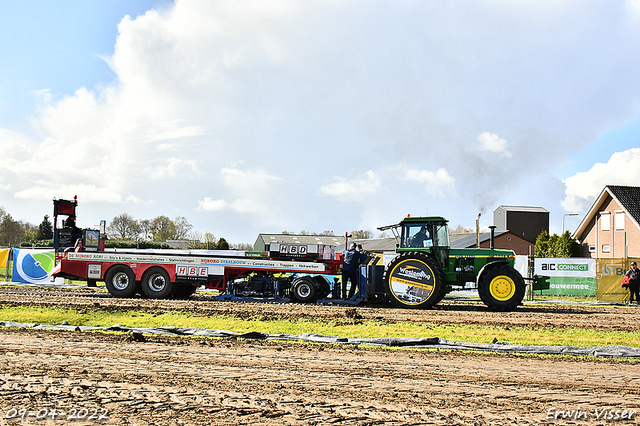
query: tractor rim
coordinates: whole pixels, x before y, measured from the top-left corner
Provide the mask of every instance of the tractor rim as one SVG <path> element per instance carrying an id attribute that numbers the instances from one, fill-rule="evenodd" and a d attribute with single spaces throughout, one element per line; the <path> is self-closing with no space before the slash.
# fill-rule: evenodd
<path id="1" fill-rule="evenodd" d="M 514 295 L 516 291 L 516 285 L 514 281 L 509 277 L 505 275 L 501 275 L 494 278 L 491 282 L 489 287 L 491 295 L 493 298 L 499 301 L 507 301 L 511 299 Z"/>

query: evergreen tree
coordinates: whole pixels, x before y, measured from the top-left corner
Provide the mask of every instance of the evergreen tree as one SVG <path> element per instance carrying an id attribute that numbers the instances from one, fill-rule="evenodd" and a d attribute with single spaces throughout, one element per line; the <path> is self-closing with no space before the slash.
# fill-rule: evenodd
<path id="1" fill-rule="evenodd" d="M 217 241 L 216 245 L 216 249 L 221 250 L 229 250 L 230 248 L 229 243 L 222 237 Z"/>
<path id="2" fill-rule="evenodd" d="M 541 233 L 537 237 L 534 249 L 534 253 L 535 257 L 543 258 L 548 257 L 549 251 L 549 241 L 550 237 L 548 232 L 546 230 Z"/>
<path id="3" fill-rule="evenodd" d="M 551 237 L 547 231 L 543 231 L 537 238 L 535 244 L 534 253 L 536 257 L 549 258 L 567 258 L 577 256 L 579 255 L 579 245 L 571 236 L 568 230 L 561 237 L 554 233 Z"/>
<path id="4" fill-rule="evenodd" d="M 50 220 L 48 215 L 45 215 L 43 221 L 39 224 L 36 236 L 36 240 L 42 241 L 43 240 L 49 240 L 53 239 L 53 226 Z"/>

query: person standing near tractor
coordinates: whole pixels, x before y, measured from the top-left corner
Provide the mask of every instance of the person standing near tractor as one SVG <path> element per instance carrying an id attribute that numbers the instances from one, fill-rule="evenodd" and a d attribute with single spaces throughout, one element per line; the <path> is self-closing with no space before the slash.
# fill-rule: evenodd
<path id="1" fill-rule="evenodd" d="M 357 271 L 358 266 L 361 260 L 365 259 L 366 257 L 359 249 L 354 242 L 352 242 L 349 249 L 344 252 L 344 261 L 342 267 L 342 299 L 350 299 L 354 296 L 358 286 Z M 347 281 L 350 281 L 350 285 L 348 297 L 347 296 Z"/>
<path id="2" fill-rule="evenodd" d="M 629 291 L 629 300 L 628 302 L 631 306 L 635 293 L 635 299 L 637 304 L 640 305 L 640 271 L 637 267 L 637 264 L 634 260 L 631 264 L 631 269 L 624 274 L 630 278 L 628 287 Z"/>

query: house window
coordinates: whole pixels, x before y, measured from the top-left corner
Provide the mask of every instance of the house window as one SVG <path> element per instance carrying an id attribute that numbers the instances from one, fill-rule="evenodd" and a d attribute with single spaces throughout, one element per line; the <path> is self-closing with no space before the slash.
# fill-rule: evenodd
<path id="1" fill-rule="evenodd" d="M 610 249 L 611 249 L 610 245 L 603 245 L 602 248 L 602 252 L 605 253 L 610 253 Z"/>
<path id="2" fill-rule="evenodd" d="M 614 216 L 614 222 L 616 231 L 617 230 L 624 230 L 625 228 L 625 217 L 624 212 L 616 212 Z"/>
<path id="3" fill-rule="evenodd" d="M 589 246 L 588 250 L 590 253 L 594 253 L 596 251 L 596 247 L 594 246 Z"/>
<path id="4" fill-rule="evenodd" d="M 603 212 L 599 215 L 601 216 L 600 220 L 601 226 L 601 231 L 610 231 L 611 227 L 610 214 L 609 212 Z"/>

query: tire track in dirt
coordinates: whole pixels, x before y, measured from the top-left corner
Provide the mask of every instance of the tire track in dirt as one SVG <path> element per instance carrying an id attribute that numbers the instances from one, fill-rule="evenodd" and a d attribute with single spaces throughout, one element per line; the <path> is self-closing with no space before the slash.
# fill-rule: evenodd
<path id="1" fill-rule="evenodd" d="M 108 409 L 111 424 L 161 425 L 188 424 L 290 424 L 429 424 L 540 424 L 550 408 L 579 409 L 590 414 L 587 423 L 595 422 L 595 410 L 604 407 L 631 409 L 640 407 L 640 397 L 632 390 L 640 388 L 640 375 L 635 367 L 624 363 L 553 358 L 545 359 L 499 355 L 460 354 L 444 351 L 373 350 L 360 348 L 214 339 L 149 338 L 147 342 L 132 342 L 131 336 L 25 330 L 5 330 L 0 333 L 0 407 L 4 413 L 15 407 L 36 408 L 48 407 L 67 412 L 73 407 Z"/>
<path id="2" fill-rule="evenodd" d="M 410 322 L 432 325 L 448 324 L 453 325 L 476 325 L 502 327 L 521 327 L 531 329 L 579 328 L 606 331 L 640 331 L 640 307 L 593 306 L 589 305 L 550 305 L 526 304 L 511 312 L 493 312 L 479 302 L 459 302 L 446 299 L 432 310 L 395 309 L 388 307 L 351 307 L 335 305 L 306 305 L 286 303 L 224 302 L 212 300 L 212 296 L 199 292 L 195 297 L 185 300 L 153 300 L 140 298 L 126 299 L 113 298 L 103 291 L 92 289 L 79 290 L 39 288 L 0 287 L 0 305 L 63 306 L 77 309 L 136 310 L 157 313 L 172 311 L 189 312 L 196 315 L 227 315 L 244 319 L 259 318 L 266 320 L 281 319 L 311 319 L 331 321 L 338 323 L 351 323 L 372 320 L 383 323 Z"/>

